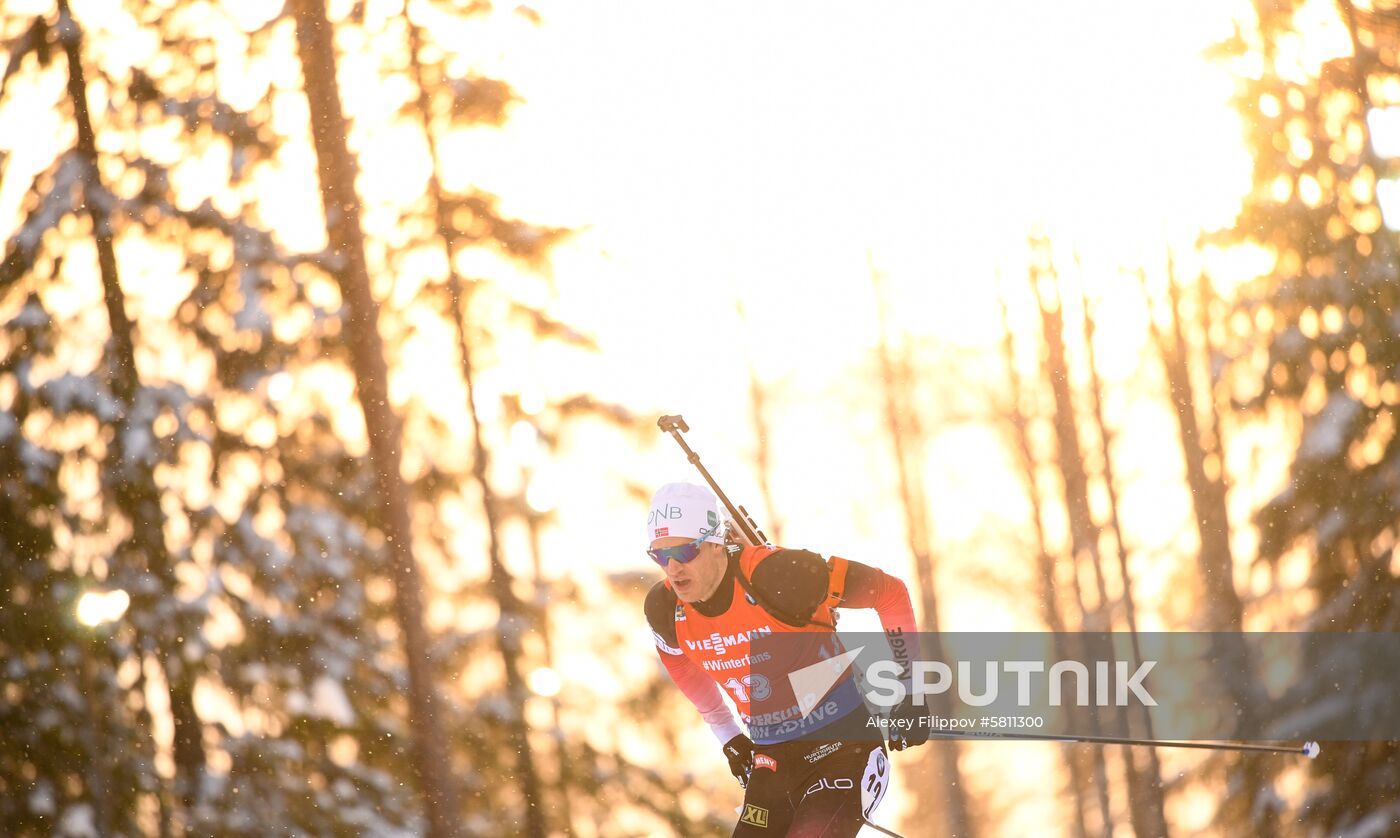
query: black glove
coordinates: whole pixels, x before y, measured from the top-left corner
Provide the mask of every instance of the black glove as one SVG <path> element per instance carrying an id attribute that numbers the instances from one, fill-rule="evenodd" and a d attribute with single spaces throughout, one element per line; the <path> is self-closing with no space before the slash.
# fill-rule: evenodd
<path id="1" fill-rule="evenodd" d="M 731 772 L 745 790 L 753 769 L 754 750 L 752 741 L 745 734 L 739 734 L 723 745 L 723 751 L 728 761 Z"/>
<path id="2" fill-rule="evenodd" d="M 911 693 L 896 707 L 891 716 L 898 724 L 890 728 L 889 746 L 891 750 L 900 751 L 921 745 L 928 741 L 931 732 L 930 715 L 926 706 L 915 706 L 914 697 Z"/>

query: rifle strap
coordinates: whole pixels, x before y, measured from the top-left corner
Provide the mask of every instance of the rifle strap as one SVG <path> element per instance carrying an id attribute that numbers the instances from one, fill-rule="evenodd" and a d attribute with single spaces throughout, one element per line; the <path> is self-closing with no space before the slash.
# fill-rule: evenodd
<path id="1" fill-rule="evenodd" d="M 775 606 L 758 590 L 744 573 L 738 558 L 738 553 L 731 552 L 729 558 L 735 575 L 741 586 L 759 607 L 781 622 L 799 628 L 814 625 L 835 630 L 835 626 L 831 623 L 795 615 Z M 841 559 L 841 584 L 844 585 L 845 567 L 845 560 Z M 829 592 L 824 604 L 831 604 L 833 595 L 829 583 Z M 840 592 L 836 592 L 836 597 L 839 602 Z"/>

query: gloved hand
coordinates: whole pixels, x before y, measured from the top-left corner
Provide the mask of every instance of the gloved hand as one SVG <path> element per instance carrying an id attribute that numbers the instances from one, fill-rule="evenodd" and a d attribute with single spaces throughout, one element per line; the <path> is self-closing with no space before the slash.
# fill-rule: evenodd
<path id="1" fill-rule="evenodd" d="M 746 789 L 753 769 L 754 749 L 753 744 L 749 737 L 743 734 L 739 734 L 723 745 L 723 751 L 728 761 L 731 772 L 739 781 L 742 787 Z"/>
<path id="2" fill-rule="evenodd" d="M 890 728 L 889 746 L 891 750 L 900 751 L 926 743 L 930 737 L 931 728 L 929 724 L 930 716 L 927 706 L 915 706 L 913 694 L 909 694 L 893 711 L 891 718 L 899 721 L 899 724 Z"/>

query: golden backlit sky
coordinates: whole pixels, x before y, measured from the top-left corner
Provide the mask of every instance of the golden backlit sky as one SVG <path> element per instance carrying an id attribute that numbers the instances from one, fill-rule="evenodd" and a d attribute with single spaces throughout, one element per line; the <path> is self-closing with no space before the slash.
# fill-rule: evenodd
<path id="1" fill-rule="evenodd" d="M 591 391 L 642 414 L 683 413 L 694 429 L 690 440 L 731 495 L 759 511 L 746 396 L 751 362 L 773 396 L 774 498 L 792 545 L 835 552 L 907 575 L 906 554 L 870 353 L 878 338 L 868 259 L 887 275 L 898 325 L 913 337 L 978 348 L 997 340 L 996 280 L 1023 281 L 1026 233 L 1039 228 L 1083 254 L 1088 282 L 1105 298 L 1103 373 L 1112 384 L 1134 380 L 1145 324 L 1138 292 L 1117 277 L 1120 265 L 1159 270 L 1165 244 L 1188 247 L 1199 228 L 1229 224 L 1250 179 L 1226 69 L 1206 63 L 1200 51 L 1228 35 L 1244 0 L 1178 2 L 660 3 L 541 1 L 539 25 L 507 9 L 461 27 L 424 15 L 429 31 L 473 58 L 473 70 L 507 79 L 524 99 L 504 129 L 479 128 L 451 138 L 446 180 L 498 192 L 505 213 L 580 229 L 552 257 L 553 298 L 487 254 L 467 265 L 599 339 L 603 352 L 582 365 L 526 345 L 507 345 L 480 383 L 484 396 L 532 381 L 541 392 Z M 639 475 L 654 483 L 696 477 L 677 450 L 658 433 L 654 449 L 639 452 L 633 440 L 585 437 L 541 475 L 561 518 L 546 540 L 550 573 L 568 573 L 581 561 L 598 570 L 643 570 L 639 504 L 625 499 L 618 477 Z M 928 477 L 935 531 L 941 544 L 966 545 L 983 529 L 1023 523 L 1020 491 L 993 433 L 971 428 L 940 437 L 930 448 Z M 368 227 L 382 222 L 379 208 L 420 195 L 427 172 L 411 129 L 367 129 L 399 105 L 364 55 L 349 54 L 341 65 L 347 112 L 356 117 Z M 277 128 L 303 137 L 280 153 L 283 170 L 260 175 L 262 217 L 293 247 L 312 249 L 324 244 L 303 100 L 286 92 L 273 101 Z M 1125 518 L 1138 540 L 1168 542 L 1188 511 L 1175 469 L 1144 458 L 1123 471 L 1144 479 L 1124 491 Z M 978 563 L 1028 569 L 1030 555 L 948 555 L 943 574 L 945 629 L 1032 628 L 982 592 L 958 584 Z M 16 171 L 45 162 L 53 149 L 14 141 L 17 126 L 58 136 L 63 117 L 50 109 L 59 91 L 51 85 L 0 109 L 0 141 Z M 245 108 L 264 77 L 296 91 L 295 66 L 286 60 L 244 67 L 234 38 L 218 67 L 226 96 Z M 101 48 L 140 64 L 157 45 L 98 0 L 73 0 L 79 19 L 112 35 Z M 1132 423 L 1123 448 L 1158 453 L 1174 428 L 1163 406 L 1121 401 L 1115 415 Z M 424 390 L 456 373 L 438 348 L 413 349 Z M 1297 54 L 1304 66 L 1342 38 L 1320 2 L 1313 4 L 1320 38 Z M 231 16 L 251 27 L 277 12 L 281 0 L 224 0 Z M 6 177 L 0 197 L 0 234 L 12 231 L 27 176 Z M 397 0 L 367 0 L 369 22 L 400 13 Z M 15 0 L 6 11 L 47 8 L 48 0 Z M 124 265 L 129 284 L 159 271 Z M 745 328 L 734 311 L 740 298 L 749 316 Z M 290 23 L 277 32 L 291 54 Z M 635 654 L 650 655 L 643 632 Z"/>
<path id="2" fill-rule="evenodd" d="M 1199 226 L 1228 224 L 1249 177 L 1238 118 L 1227 104 L 1232 80 L 1199 53 L 1230 30 L 1232 3 L 1198 2 L 1172 7 L 1141 3 L 879 4 L 708 4 L 704 6 L 538 4 L 543 26 L 507 16 L 482 45 L 499 53 L 485 68 L 509 78 L 525 99 L 506 129 L 463 137 L 479 183 L 504 195 L 509 210 L 586 228 L 554 258 L 559 311 L 598 334 L 605 348 L 599 387 L 636 409 L 684 413 L 696 429 L 693 441 L 733 494 L 753 498 L 745 355 L 774 387 L 778 501 L 793 536 L 865 556 L 898 551 L 898 515 L 889 507 L 890 473 L 875 394 L 859 376 L 877 336 L 866 254 L 888 275 L 898 320 L 911 334 L 977 345 L 996 337 L 995 277 L 1023 277 L 1026 233 L 1038 224 L 1110 273 L 1118 264 L 1159 264 L 1165 241 L 1190 242 Z M 964 435 L 945 452 L 931 488 L 945 510 L 971 487 L 973 506 L 986 506 L 975 472 L 993 455 L 991 439 Z M 586 517 L 600 532 L 599 556 L 632 555 L 633 522 L 612 520 L 602 498 Z M 668 443 L 653 461 L 656 481 L 690 476 L 689 468 Z M 965 537 L 978 515 L 943 514 L 934 506 L 939 533 Z M 1131 353 L 1109 354 L 1107 376 L 1131 376 Z M 1134 345 L 1142 338 L 1142 319 L 1124 316 L 1120 338 Z M 752 325 L 742 330 L 733 309 L 741 295 Z M 1110 316 L 1102 325 L 1108 341 L 1119 324 Z"/>
<path id="3" fill-rule="evenodd" d="M 609 307 L 657 315 L 660 299 L 686 288 L 685 308 L 721 320 L 741 292 L 757 316 L 777 320 L 783 337 L 798 342 L 792 357 L 831 348 L 831 330 L 869 344 L 874 334 L 866 288 L 866 248 L 907 292 L 906 326 L 956 337 L 977 337 L 991 307 L 970 305 L 997 267 L 1020 266 L 1018 245 L 1038 222 L 1088 248 L 1132 260 L 1164 237 L 1228 221 L 1248 175 L 1236 118 L 1226 105 L 1230 81 L 1197 57 L 1200 49 L 1228 32 L 1230 3 L 1183 3 L 1167 16 L 1154 4 L 1057 3 L 848 5 L 712 4 L 684 9 L 648 4 L 541 4 L 545 25 L 537 31 L 516 23 L 499 67 L 527 98 L 506 133 L 479 136 L 480 180 L 523 208 L 537 208 L 596 230 L 586 243 L 604 259 L 593 271 L 628 293 Z"/>
<path id="4" fill-rule="evenodd" d="M 1110 305 L 1102 324 L 1107 379 L 1130 379 L 1144 330 L 1135 290 L 1114 287 L 1118 265 L 1159 265 L 1165 242 L 1188 244 L 1200 227 L 1227 224 L 1249 179 L 1226 71 L 1201 59 L 1203 48 L 1226 35 L 1242 3 L 1203 0 L 1163 7 L 1149 3 L 691 4 L 541 2 L 539 25 L 507 8 L 461 27 L 409 5 L 431 34 L 474 58 L 472 70 L 508 79 L 523 98 L 503 130 L 481 128 L 452 136 L 446 179 L 500 193 L 504 212 L 581 230 L 553 254 L 554 314 L 598 338 L 604 352 L 580 365 L 521 344 L 507 345 L 480 383 L 483 396 L 531 381 L 542 391 L 592 390 L 643 415 L 683 412 L 695 429 L 693 442 L 732 494 L 759 509 L 750 457 L 746 366 L 752 362 L 773 397 L 775 501 L 794 541 L 902 569 L 899 516 L 891 503 L 892 473 L 868 356 L 878 334 L 867 260 L 887 274 L 897 325 L 914 337 L 977 347 L 997 339 L 996 276 L 1022 281 L 1027 231 L 1040 227 L 1080 253 Z M 278 155 L 283 168 L 259 175 L 259 211 L 290 246 L 313 250 L 324 243 L 295 68 L 284 59 L 246 65 L 236 37 L 219 50 L 223 96 L 246 108 L 266 78 L 287 91 L 274 95 L 274 127 L 300 137 Z M 587 532 L 591 564 L 613 569 L 641 564 L 636 528 L 613 478 L 636 471 L 632 442 L 581 446 L 539 480 L 561 512 L 556 545 L 575 544 Z M 402 92 L 384 84 L 353 38 L 343 42 L 342 85 L 360 149 L 367 228 L 383 223 L 379 208 L 412 200 L 423 189 L 422 143 L 409 128 L 374 128 L 402 102 Z M 938 537 L 956 543 L 972 536 L 1015 483 L 985 474 L 1001 454 L 989 433 L 963 432 L 936 443 L 929 477 Z M 105 3 L 77 0 L 74 11 L 101 35 L 88 48 L 141 64 L 158 45 Z M 644 471 L 654 483 L 695 475 L 660 434 Z M 485 253 L 467 267 L 536 302 L 548 296 Z M 443 346 L 425 342 L 408 350 L 425 390 L 455 400 L 452 388 L 435 387 Z M 262 0 L 221 5 L 241 25 L 257 25 L 281 6 Z M 55 115 L 29 113 L 15 100 L 0 115 L 11 124 L 59 125 Z M 0 198 L 0 220 L 13 219 L 26 177 L 10 177 Z M 402 8 L 396 0 L 369 0 L 366 21 L 391 20 Z M 10 162 L 18 169 L 45 151 L 21 144 Z M 1144 523 L 1176 526 L 1154 499 Z M 1168 430 L 1164 414 L 1147 413 L 1137 425 Z M 127 261 L 127 283 L 155 274 Z M 734 307 L 741 297 L 750 322 L 742 328 Z M 276 32 L 291 53 L 290 21 Z"/>

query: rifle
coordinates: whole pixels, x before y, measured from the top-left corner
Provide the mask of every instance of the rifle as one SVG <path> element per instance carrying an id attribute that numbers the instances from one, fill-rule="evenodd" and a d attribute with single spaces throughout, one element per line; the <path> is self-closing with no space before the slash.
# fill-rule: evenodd
<path id="1" fill-rule="evenodd" d="M 666 415 L 659 418 L 658 427 L 664 432 L 669 432 L 686 454 L 689 462 L 695 465 L 710 487 L 727 509 L 745 541 L 752 546 L 771 546 L 766 535 L 762 532 L 743 506 L 736 506 L 732 503 L 700 461 L 700 456 L 692 450 L 680 434 L 686 432 L 690 429 L 681 415 Z"/>

